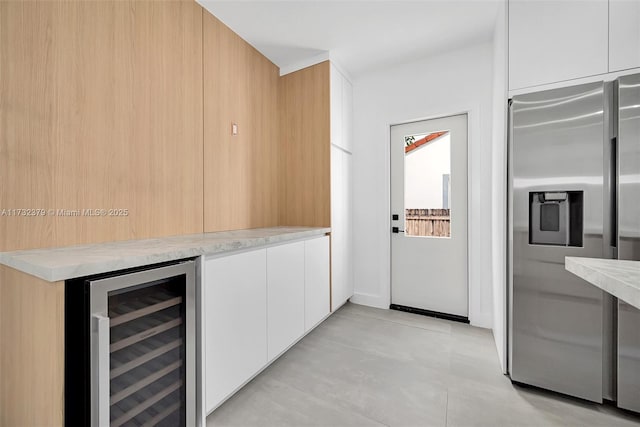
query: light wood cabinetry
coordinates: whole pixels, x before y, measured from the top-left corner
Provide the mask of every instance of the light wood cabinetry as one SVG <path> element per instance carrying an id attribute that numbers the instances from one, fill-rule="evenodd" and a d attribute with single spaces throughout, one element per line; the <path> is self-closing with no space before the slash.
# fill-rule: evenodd
<path id="1" fill-rule="evenodd" d="M 0 207 L 67 211 L 69 216 L 58 213 L 35 217 L 2 217 L 0 224 L 0 250 L 9 250 L 202 232 L 202 9 L 194 2 L 55 2 L 37 1 L 33 2 L 0 2 L 0 123 Z M 76 213 L 84 209 L 128 209 L 128 215 L 88 216 Z"/>
<path id="2" fill-rule="evenodd" d="M 208 413 L 248 380 L 267 363 L 267 317 L 266 248 L 234 255 L 211 259 L 205 262 L 204 279 L 202 285 L 203 307 L 205 394 L 205 408 Z"/>
<path id="3" fill-rule="evenodd" d="M 281 164 L 280 199 L 280 224 L 328 227 L 331 223 L 330 198 L 330 97 L 329 89 L 330 67 L 329 61 L 321 63 L 281 77 L 280 84 L 280 128 L 281 132 L 280 159 Z"/>
<path id="4" fill-rule="evenodd" d="M 634 0 L 609 0 L 609 71 L 611 72 L 640 67 L 640 1 Z"/>
<path id="5" fill-rule="evenodd" d="M 278 138 L 278 90 L 279 72 L 277 67 L 212 15 L 203 11 L 204 120 L 204 232 L 274 226 L 278 225 L 280 158 Z M 232 135 L 232 122 L 238 125 L 238 135 Z"/>
<path id="6" fill-rule="evenodd" d="M 581 1 L 563 0 L 543 0 L 539 1 L 521 0 L 509 0 L 509 89 L 512 90 L 599 74 L 608 73 L 608 0 Z"/>
<path id="7" fill-rule="evenodd" d="M 305 332 L 305 242 L 297 242 L 268 248 L 267 253 L 267 334 L 268 360 L 273 360 L 291 344 L 299 338 Z"/>
<path id="8" fill-rule="evenodd" d="M 282 162 L 285 171 L 281 178 L 281 200 L 280 223 L 290 225 L 331 226 L 331 256 L 332 310 L 343 304 L 353 293 L 352 252 L 352 185 L 351 181 L 352 113 L 352 86 L 333 64 L 326 62 L 283 76 L 281 83 L 281 102 Z"/>
<path id="9" fill-rule="evenodd" d="M 0 267 L 0 426 L 64 426 L 64 282 L 50 283 L 5 266 Z"/>

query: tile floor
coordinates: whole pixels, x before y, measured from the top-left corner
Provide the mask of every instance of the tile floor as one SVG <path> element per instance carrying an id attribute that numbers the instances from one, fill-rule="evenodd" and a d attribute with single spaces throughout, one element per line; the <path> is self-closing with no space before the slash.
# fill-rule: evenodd
<path id="1" fill-rule="evenodd" d="M 587 403 L 534 389 L 515 386 L 501 373 L 491 331 L 453 322 L 389 310 L 382 310 L 348 303 L 329 318 L 207 418 L 207 427 L 222 426 L 531 426 L 640 426 L 640 417 L 606 406 Z"/>

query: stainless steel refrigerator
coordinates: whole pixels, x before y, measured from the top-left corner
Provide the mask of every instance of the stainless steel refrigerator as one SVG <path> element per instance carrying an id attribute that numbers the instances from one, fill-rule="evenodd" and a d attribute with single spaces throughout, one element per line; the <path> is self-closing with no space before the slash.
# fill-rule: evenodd
<path id="1" fill-rule="evenodd" d="M 509 372 L 511 380 L 598 402 L 607 399 L 616 400 L 629 409 L 640 410 L 640 395 L 632 383 L 626 389 L 623 383 L 640 370 L 640 343 L 636 331 L 640 329 L 640 311 L 623 308 L 625 315 L 618 320 L 618 304 L 614 298 L 564 269 L 565 256 L 640 260 L 640 75 L 620 77 L 616 82 L 593 83 L 516 96 L 511 101 L 509 113 L 509 331 Z M 618 353 L 625 345 L 632 356 L 623 361 Z"/>

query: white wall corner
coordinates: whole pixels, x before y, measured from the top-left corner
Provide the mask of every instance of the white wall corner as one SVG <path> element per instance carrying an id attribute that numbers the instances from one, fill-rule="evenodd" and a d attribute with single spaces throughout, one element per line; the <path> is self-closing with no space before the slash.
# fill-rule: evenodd
<path id="1" fill-rule="evenodd" d="M 297 61 L 293 63 L 280 67 L 280 77 L 300 70 L 320 63 L 330 59 L 330 54 L 328 50 L 319 54 L 313 56 L 300 61 Z"/>
<path id="2" fill-rule="evenodd" d="M 475 313 L 469 318 L 471 326 L 488 329 L 492 329 L 493 321 L 493 315 L 492 311 L 484 311 L 479 313 Z"/>
<path id="3" fill-rule="evenodd" d="M 491 277 L 493 288 L 493 333 L 499 360 L 503 373 L 507 372 L 507 362 L 506 358 L 507 350 L 507 246 L 507 220 L 506 216 L 507 202 L 507 103 L 508 81 L 508 41 L 507 36 L 508 32 L 507 11 L 508 5 L 505 1 L 499 9 L 494 30 L 493 43 L 493 79 L 492 86 L 493 108 L 492 133 L 492 191 L 491 204 L 492 218 L 491 225 L 492 231 L 491 256 L 492 260 Z"/>
<path id="4" fill-rule="evenodd" d="M 335 54 L 330 51 L 329 52 L 329 58 L 331 62 L 335 67 L 350 84 L 353 84 L 353 79 L 351 75 L 342 65 L 340 61 L 336 56 Z"/>
<path id="5" fill-rule="evenodd" d="M 350 302 L 355 304 L 368 306 L 378 308 L 385 309 L 389 309 L 388 299 L 384 298 L 379 295 L 366 294 L 362 293 L 354 293 L 354 295 L 350 298 Z"/>

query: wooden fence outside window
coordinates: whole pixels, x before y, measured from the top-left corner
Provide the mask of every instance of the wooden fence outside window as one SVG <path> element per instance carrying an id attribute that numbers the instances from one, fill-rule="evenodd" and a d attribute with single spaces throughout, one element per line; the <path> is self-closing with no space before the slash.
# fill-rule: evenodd
<path id="1" fill-rule="evenodd" d="M 405 235 L 412 236 L 450 237 L 450 209 L 405 209 L 405 216 L 406 221 L 405 228 Z"/>

